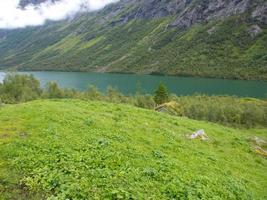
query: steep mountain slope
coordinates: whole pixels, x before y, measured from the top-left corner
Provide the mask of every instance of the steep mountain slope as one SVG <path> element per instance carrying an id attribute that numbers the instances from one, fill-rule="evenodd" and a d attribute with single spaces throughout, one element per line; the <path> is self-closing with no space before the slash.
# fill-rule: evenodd
<path id="1" fill-rule="evenodd" d="M 42 27 L 0 32 L 0 69 L 14 68 L 21 70 L 56 70 L 79 71 L 117 72 L 132 73 L 163 74 L 248 79 L 260 79 L 267 80 L 267 3 L 263 0 L 149 0 L 122 0 L 118 3 L 113 4 L 96 13 L 81 14 L 71 20 L 48 24 Z"/>

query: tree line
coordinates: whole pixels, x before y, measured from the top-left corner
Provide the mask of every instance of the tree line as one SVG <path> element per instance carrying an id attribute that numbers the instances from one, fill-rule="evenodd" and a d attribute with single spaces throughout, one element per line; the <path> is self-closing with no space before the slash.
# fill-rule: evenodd
<path id="1" fill-rule="evenodd" d="M 32 75 L 28 75 L 8 74 L 0 85 L 0 104 L 15 104 L 40 99 L 57 99 L 70 98 L 86 100 L 104 101 L 114 103 L 123 103 L 147 109 L 154 109 L 158 106 L 168 102 L 174 102 L 170 108 L 166 105 L 166 110 L 171 109 L 170 113 L 174 115 L 186 117 L 198 120 L 202 120 L 214 122 L 226 125 L 242 127 L 267 127 L 267 101 L 250 98 L 241 98 L 229 96 L 212 96 L 202 95 L 180 96 L 169 94 L 166 87 L 162 82 L 155 90 L 154 95 L 147 94 L 143 94 L 140 92 L 136 92 L 136 94 L 127 96 L 122 94 L 119 90 L 113 87 L 109 86 L 104 93 L 99 91 L 96 87 L 92 85 L 85 91 L 80 91 L 73 89 L 60 88 L 56 82 L 49 82 L 43 89 L 40 85 L 40 82 Z"/>

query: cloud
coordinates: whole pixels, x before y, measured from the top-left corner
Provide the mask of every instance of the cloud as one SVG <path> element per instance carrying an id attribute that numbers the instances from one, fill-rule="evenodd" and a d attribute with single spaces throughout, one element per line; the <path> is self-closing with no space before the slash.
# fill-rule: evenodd
<path id="1" fill-rule="evenodd" d="M 55 21 L 62 20 L 72 16 L 81 11 L 92 11 L 100 9 L 106 5 L 117 1 L 119 0 L 60 0 L 53 3 L 51 0 L 48 0 L 38 5 L 29 5 L 24 8 L 19 7 L 20 0 L 0 0 L 0 29 L 8 29 L 23 28 L 29 26 L 34 26 L 43 25 L 47 20 Z"/>

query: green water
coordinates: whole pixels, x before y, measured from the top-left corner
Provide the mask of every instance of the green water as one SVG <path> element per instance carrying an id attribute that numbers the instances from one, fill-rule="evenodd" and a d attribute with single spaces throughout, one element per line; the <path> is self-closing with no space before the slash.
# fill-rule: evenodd
<path id="1" fill-rule="evenodd" d="M 153 93 L 157 85 L 162 81 L 168 88 L 169 92 L 179 95 L 189 95 L 197 93 L 212 95 L 232 95 L 246 97 L 252 97 L 263 98 L 267 97 L 267 82 L 261 81 L 226 80 L 218 79 L 187 77 L 160 76 L 148 75 L 117 74 L 99 73 L 74 72 L 19 72 L 22 73 L 30 73 L 40 80 L 43 87 L 48 81 L 55 81 L 62 87 L 69 88 L 73 88 L 81 90 L 85 90 L 90 85 L 96 85 L 100 91 L 105 91 L 108 85 L 116 87 L 123 93 L 126 94 L 134 94 L 137 88 L 142 88 L 142 93 Z M 0 72 L 0 81 L 4 79 L 5 74 L 4 72 Z"/>

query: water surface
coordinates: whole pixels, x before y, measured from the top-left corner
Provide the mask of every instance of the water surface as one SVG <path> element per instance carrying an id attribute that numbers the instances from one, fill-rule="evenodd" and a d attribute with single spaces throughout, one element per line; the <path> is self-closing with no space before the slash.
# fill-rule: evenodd
<path id="1" fill-rule="evenodd" d="M 153 93 L 158 84 L 162 81 L 168 88 L 169 92 L 179 95 L 189 95 L 197 93 L 212 95 L 232 95 L 246 97 L 250 97 L 265 98 L 267 94 L 267 82 L 261 81 L 228 80 L 207 78 L 185 77 L 164 76 L 148 75 L 119 74 L 100 73 L 78 72 L 18 72 L 24 74 L 33 74 L 36 78 L 40 80 L 42 86 L 44 87 L 47 82 L 52 81 L 56 81 L 61 87 L 68 88 L 73 88 L 81 90 L 85 90 L 90 85 L 95 85 L 101 91 L 105 91 L 108 85 L 118 88 L 123 94 L 134 94 L 139 87 L 141 87 L 143 93 Z M 2 81 L 6 74 L 5 72 L 0 72 L 0 81 Z"/>

